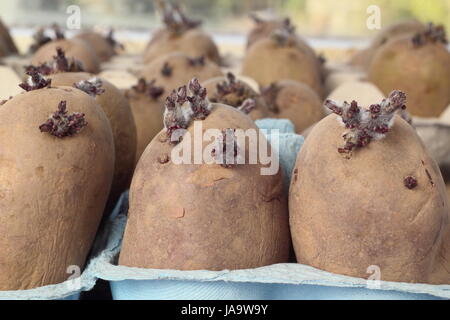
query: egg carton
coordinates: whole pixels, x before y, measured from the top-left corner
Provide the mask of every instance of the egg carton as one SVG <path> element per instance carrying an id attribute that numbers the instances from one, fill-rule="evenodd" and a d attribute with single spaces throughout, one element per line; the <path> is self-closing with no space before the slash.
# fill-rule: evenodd
<path id="1" fill-rule="evenodd" d="M 450 285 L 440 285 L 418 284 L 371 280 L 340 275 L 324 271 L 305 265 L 294 263 L 284 263 L 251 269 L 214 271 L 204 270 L 189 271 L 135 268 L 117 265 L 123 234 L 127 220 L 128 202 L 128 193 L 124 193 L 121 197 L 117 206 L 104 227 L 101 238 L 104 249 L 99 255 L 92 260 L 88 268 L 89 273 L 100 279 L 109 281 L 113 298 L 119 300 L 194 300 L 198 299 L 207 300 L 267 300 L 290 299 L 318 300 L 325 299 L 404 299 L 413 300 L 450 299 Z"/>
<path id="2" fill-rule="evenodd" d="M 25 290 L 20 290 L 0 291 L 0 300 L 79 300 L 81 292 L 85 291 L 89 291 L 94 287 L 97 280 L 97 277 L 86 268 L 82 274 L 78 277 L 70 279 L 58 284 L 49 285 Z M 68 279 L 70 276 L 68 273 Z"/>
<path id="3" fill-rule="evenodd" d="M 98 278 L 109 281 L 114 299 L 147 299 L 151 300 L 178 299 L 233 299 L 248 300 L 271 299 L 450 299 L 450 285 L 415 284 L 372 280 L 357 278 L 335 274 L 297 263 L 283 263 L 253 269 L 212 271 L 204 270 L 186 271 L 136 268 L 117 265 L 123 234 L 126 226 L 128 207 L 128 194 L 124 193 L 117 206 L 105 225 L 100 246 L 104 248 L 98 256 L 91 261 L 90 270 Z M 256 121 L 259 127 L 268 130 L 267 139 L 271 141 L 271 130 L 278 129 L 280 137 L 278 151 L 285 178 L 285 184 L 288 185 L 292 170 L 295 164 L 296 156 L 303 143 L 303 137 L 296 135 L 292 123 L 287 120 L 264 119 Z"/>
<path id="4" fill-rule="evenodd" d="M 403 283 L 363 279 L 335 274 L 297 263 L 283 263 L 253 269 L 213 271 L 205 270 L 186 271 L 136 268 L 117 265 L 123 236 L 127 220 L 128 204 L 128 191 L 120 197 L 115 208 L 103 225 L 97 236 L 93 249 L 93 254 L 86 268 L 80 277 L 63 283 L 28 290 L 8 291 L 0 291 L 0 299 L 79 299 L 80 292 L 91 290 L 98 279 L 109 281 L 114 299 L 158 300 L 173 299 L 237 299 L 244 300 L 299 299 L 450 299 L 450 285 L 438 285 Z M 303 143 L 303 137 L 295 134 L 293 124 L 287 120 L 264 119 L 256 121 L 258 126 L 267 130 L 267 140 L 272 141 L 271 130 L 278 129 L 280 141 L 277 151 L 280 155 L 280 162 L 283 169 L 286 187 L 288 186 L 291 173 L 295 164 L 296 156 Z"/>

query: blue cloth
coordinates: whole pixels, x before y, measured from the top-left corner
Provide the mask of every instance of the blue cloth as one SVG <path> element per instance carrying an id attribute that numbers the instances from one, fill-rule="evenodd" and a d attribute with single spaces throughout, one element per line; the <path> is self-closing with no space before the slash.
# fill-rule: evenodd
<path id="1" fill-rule="evenodd" d="M 272 145 L 275 150 L 279 155 L 280 164 L 283 171 L 284 183 L 287 190 L 289 188 L 290 178 L 292 174 L 292 171 L 295 165 L 297 154 L 304 142 L 303 136 L 296 134 L 294 126 L 290 120 L 286 119 L 272 119 L 271 118 L 256 120 L 255 122 L 259 128 L 264 130 L 267 139 Z M 278 130 L 279 135 L 273 135 L 274 130 Z M 273 143 L 276 136 L 278 139 L 278 143 Z"/>

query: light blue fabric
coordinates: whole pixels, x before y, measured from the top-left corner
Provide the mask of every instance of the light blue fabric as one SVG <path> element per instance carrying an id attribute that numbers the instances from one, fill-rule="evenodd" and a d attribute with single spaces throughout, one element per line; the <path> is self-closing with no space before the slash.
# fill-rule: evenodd
<path id="1" fill-rule="evenodd" d="M 289 133 L 280 133 L 279 136 L 279 143 L 278 148 L 274 147 L 274 150 L 280 155 L 279 159 L 284 179 L 284 183 L 287 190 L 289 189 L 290 179 L 294 167 L 296 162 L 296 158 L 297 154 L 304 142 L 303 136 L 295 134 Z M 273 141 L 273 135 L 269 134 L 266 137 L 271 144 Z"/>
<path id="2" fill-rule="evenodd" d="M 283 171 L 284 182 L 287 189 L 289 188 L 290 177 L 296 161 L 297 154 L 304 142 L 303 136 L 296 134 L 294 126 L 290 120 L 286 119 L 272 119 L 268 118 L 254 121 L 260 129 L 264 129 L 263 132 L 267 132 L 266 137 L 270 144 L 271 143 L 275 150 L 279 155 L 280 164 Z M 273 141 L 274 137 L 278 137 L 278 143 L 274 145 Z M 272 135 L 274 129 L 279 131 L 279 135 Z"/>
<path id="3" fill-rule="evenodd" d="M 261 129 L 271 130 L 272 129 L 278 129 L 280 133 L 295 133 L 295 128 L 293 124 L 290 120 L 286 119 L 280 119 L 266 118 L 264 119 L 260 119 L 255 121 L 256 125 Z"/>

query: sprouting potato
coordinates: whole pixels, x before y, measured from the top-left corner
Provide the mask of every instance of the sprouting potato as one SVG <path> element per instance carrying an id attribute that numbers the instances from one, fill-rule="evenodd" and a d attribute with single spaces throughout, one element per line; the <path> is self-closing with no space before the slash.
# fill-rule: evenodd
<path id="1" fill-rule="evenodd" d="M 295 80 L 304 83 L 309 86 L 321 96 L 323 94 L 322 81 L 322 71 L 319 65 L 318 59 L 305 49 L 298 37 L 288 30 L 280 29 L 273 32 L 270 37 L 258 41 L 249 48 L 244 58 L 242 69 L 242 74 L 255 80 L 261 87 L 265 87 L 276 81 L 287 80 Z"/>
<path id="2" fill-rule="evenodd" d="M 415 19 L 408 19 L 389 25 L 378 32 L 372 41 L 369 47 L 361 50 L 357 52 L 350 60 L 350 64 L 354 66 L 358 66 L 365 70 L 369 68 L 371 62 L 378 49 L 390 41 L 399 37 L 407 35 L 412 35 L 415 33 L 424 31 L 427 27 L 422 23 Z"/>
<path id="3" fill-rule="evenodd" d="M 113 38 L 113 30 L 110 30 L 106 36 L 94 31 L 85 31 L 80 33 L 73 38 L 76 39 L 80 39 L 87 43 L 94 51 L 98 58 L 99 58 L 100 62 L 104 62 L 110 60 L 117 52 L 117 48 L 122 46 Z"/>
<path id="4" fill-rule="evenodd" d="M 164 89 L 156 84 L 154 80 L 149 82 L 142 78 L 140 78 L 137 83 L 125 92 L 126 99 L 127 98 L 135 120 L 137 133 L 136 162 L 138 161 L 147 146 L 151 141 L 155 135 L 159 133 L 163 128 L 163 123 L 162 119 L 164 111 L 164 103 L 161 97 L 164 93 Z"/>
<path id="5" fill-rule="evenodd" d="M 254 120 L 268 117 L 270 113 L 266 103 L 261 95 L 251 88 L 251 86 L 239 79 L 237 79 L 235 75 L 229 72 L 225 77 L 215 77 L 204 82 L 203 85 L 207 91 L 209 100 L 214 103 L 219 103 L 238 108 L 242 108 L 247 107 L 243 104 L 251 104 L 252 106 L 248 113 L 250 117 Z"/>
<path id="6" fill-rule="evenodd" d="M 320 97 L 308 86 L 300 82 L 292 80 L 282 80 L 277 82 L 276 82 L 267 87 L 262 89 L 262 94 L 267 104 L 273 118 L 289 119 L 294 125 L 296 132 L 299 133 L 306 129 L 310 126 L 322 119 L 325 115 Z"/>
<path id="7" fill-rule="evenodd" d="M 132 112 L 129 104 L 123 93 L 116 87 L 109 82 L 90 73 L 84 72 L 78 60 L 67 58 L 63 50 L 59 49 L 55 53 L 52 61 L 36 66 L 31 65 L 26 68 L 29 70 L 34 70 L 46 75 L 55 86 L 74 86 L 79 89 L 92 96 L 102 108 L 106 115 L 110 123 L 113 133 L 116 157 L 115 164 L 115 174 L 109 202 L 108 209 L 114 206 L 115 202 L 122 192 L 128 189 L 134 169 L 135 162 L 137 138 L 136 127 Z"/>
<path id="8" fill-rule="evenodd" d="M 177 5 L 171 5 L 167 3 L 162 4 L 161 10 L 165 27 L 156 31 L 151 40 L 148 44 L 144 52 L 144 62 L 147 64 L 164 55 L 176 52 L 181 52 L 194 57 L 203 56 L 215 63 L 220 64 L 220 58 L 218 49 L 212 38 L 200 28 L 201 21 L 196 21 L 189 19 Z"/>
<path id="9" fill-rule="evenodd" d="M 379 266 L 382 280 L 406 282 L 437 283 L 450 283 L 448 241 L 450 214 L 444 181 L 437 165 L 412 127 L 397 114 L 404 112 L 406 95 L 399 91 L 393 91 L 388 98 L 371 105 L 369 109 L 361 108 L 356 101 L 346 102 L 341 106 L 329 100 L 324 103 L 336 114 L 329 115 L 313 127 L 298 155 L 291 182 L 289 200 L 290 226 L 295 251 L 298 262 L 331 272 L 355 277 L 368 278 L 367 269 L 371 266 Z"/>
<path id="10" fill-rule="evenodd" d="M 114 146 L 111 128 L 105 114 L 93 98 L 72 87 L 48 87 L 49 81 L 34 72 L 31 79 L 21 86 L 28 91 L 17 95 L 0 106 L 0 213 L 0 248 L 0 290 L 21 290 L 65 282 L 68 278 L 67 270 L 71 266 L 78 266 L 82 272 L 106 204 L 113 176 L 114 164 Z"/>
<path id="11" fill-rule="evenodd" d="M 423 117 L 439 117 L 450 102 L 450 54 L 447 50 L 445 32 L 442 26 L 436 26 L 429 24 L 427 30 L 415 34 L 397 38 L 387 43 L 378 50 L 371 63 L 368 74 L 369 80 L 375 84 L 386 94 L 395 89 L 403 90 L 408 96 L 408 109 L 412 115 Z"/>
<path id="12" fill-rule="evenodd" d="M 202 82 L 215 77 L 223 76 L 223 73 L 218 65 L 204 58 L 204 56 L 189 56 L 180 52 L 176 52 L 162 56 L 153 61 L 142 69 L 139 75 L 148 81 L 156 80 L 155 81 L 158 85 L 164 88 L 165 92 L 169 93 L 184 84 L 188 82 L 194 77 L 198 78 Z"/>
<path id="13" fill-rule="evenodd" d="M 274 175 L 261 175 L 262 164 L 236 164 L 224 163 L 178 164 L 171 161 L 172 151 L 180 142 L 180 137 L 174 136 L 175 130 L 181 128 L 188 129 L 183 138 L 184 143 L 187 134 L 193 134 L 195 121 L 201 122 L 203 130 L 212 129 L 220 130 L 223 140 L 229 139 L 233 140 L 235 129 L 258 129 L 250 117 L 233 107 L 208 102 L 206 90 L 193 78 L 188 87 L 184 86 L 171 93 L 167 99 L 164 117 L 165 128 L 148 145 L 137 166 L 130 190 L 130 206 L 126 228 L 119 260 L 120 265 L 145 268 L 188 270 L 204 269 L 213 270 L 253 268 L 288 261 L 290 242 L 286 199 L 280 170 Z M 239 146 L 230 145 L 232 156 Z M 248 156 L 249 148 L 247 143 L 243 152 Z M 215 155 L 218 149 L 214 148 L 210 153 Z M 205 151 L 207 142 L 201 142 Z"/>
<path id="14" fill-rule="evenodd" d="M 80 39 L 64 39 L 57 39 L 46 43 L 37 49 L 32 58 L 31 63 L 33 65 L 39 65 L 53 60 L 55 53 L 58 48 L 63 50 L 65 53 L 67 58 L 74 58 L 81 62 L 83 69 L 91 73 L 98 73 L 100 70 L 100 61 L 95 52 L 86 42 Z"/>

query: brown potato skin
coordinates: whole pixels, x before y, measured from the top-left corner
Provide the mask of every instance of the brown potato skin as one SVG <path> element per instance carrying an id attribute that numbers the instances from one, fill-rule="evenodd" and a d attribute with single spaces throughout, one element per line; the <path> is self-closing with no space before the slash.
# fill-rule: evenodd
<path id="1" fill-rule="evenodd" d="M 249 91 L 254 95 L 254 99 L 257 106 L 248 114 L 252 120 L 267 118 L 270 114 L 267 106 L 263 98 L 249 86 L 244 83 Z M 203 83 L 202 82 L 202 86 L 206 88 L 208 98 L 211 99 L 214 97 L 217 91 L 217 85 L 228 80 L 223 76 L 220 77 L 216 77 L 208 80 Z M 225 101 L 219 101 L 219 103 L 223 103 L 237 108 L 241 106 L 236 103 L 232 103 L 230 98 L 227 104 Z M 242 81 L 238 79 L 238 81 Z"/>
<path id="2" fill-rule="evenodd" d="M 377 34 L 372 41 L 369 47 L 360 51 L 356 52 L 354 56 L 350 59 L 350 65 L 359 66 L 366 70 L 368 69 L 373 58 L 377 51 L 381 46 L 398 37 L 408 35 L 411 37 L 418 32 L 422 32 L 426 30 L 426 26 L 418 20 L 414 19 L 408 19 L 387 26 L 381 30 Z"/>
<path id="3" fill-rule="evenodd" d="M 114 165 L 114 149 L 112 132 L 105 114 L 93 99 L 73 88 L 65 87 L 58 87 L 27 92 L 16 96 L 0 107 L 0 210 L 0 263 L 0 290 L 22 290 L 66 281 L 71 273 L 66 273 L 69 266 L 75 265 L 83 269 L 105 206 L 111 184 Z M 88 125 L 73 137 L 58 138 L 47 133 L 41 133 L 39 128 L 57 108 L 61 100 L 67 101 L 67 110 L 71 112 L 84 112 Z"/>
<path id="4" fill-rule="evenodd" d="M 359 67 L 364 70 L 367 70 L 369 66 L 375 52 L 376 51 L 369 47 L 370 48 L 366 48 L 359 50 L 355 51 L 353 55 L 349 58 L 348 64 L 352 66 Z"/>
<path id="5" fill-rule="evenodd" d="M 430 283 L 435 284 L 450 284 L 450 228 L 447 227 L 445 231 L 444 229 L 441 245 L 439 252 L 436 257 L 436 261 L 434 265 L 433 271 L 430 277 Z"/>
<path id="6" fill-rule="evenodd" d="M 135 162 L 138 162 L 142 154 L 147 146 L 151 141 L 163 128 L 163 116 L 165 108 L 164 103 L 162 98 L 155 99 L 146 94 L 140 93 L 132 89 L 128 89 L 125 93 L 132 111 L 136 126 L 137 134 L 137 141 Z"/>
<path id="7" fill-rule="evenodd" d="M 358 105 L 368 109 L 372 105 L 374 101 L 381 101 L 386 98 L 386 94 L 385 94 L 374 84 L 370 82 L 366 81 L 361 81 L 357 80 L 355 81 L 346 81 L 337 86 L 330 92 L 325 100 L 330 100 L 334 101 L 338 103 L 342 103 L 345 101 L 350 102 L 354 100 L 358 102 Z M 326 114 L 330 114 L 331 110 L 323 106 Z"/>
<path id="8" fill-rule="evenodd" d="M 407 95 L 408 111 L 413 115 L 423 117 L 438 117 L 445 109 L 450 102 L 450 54 L 444 45 L 437 43 L 428 43 L 416 48 L 412 47 L 411 36 L 394 39 L 380 48 L 373 59 L 368 72 L 368 79 L 375 84 L 387 95 L 394 89 L 404 91 Z"/>
<path id="9" fill-rule="evenodd" d="M 63 39 L 52 41 L 46 44 L 39 48 L 33 56 L 31 62 L 32 65 L 39 65 L 46 62 L 51 61 L 56 54 L 56 49 L 59 48 L 63 49 L 67 58 L 74 58 L 78 60 L 82 63 L 84 70 L 91 73 L 98 73 L 100 70 L 100 62 L 95 52 L 85 41 L 78 39 Z"/>
<path id="10" fill-rule="evenodd" d="M 438 255 L 436 259 L 435 267 L 431 276 L 431 283 L 440 284 L 450 284 L 450 228 L 447 228 L 443 237 L 442 244 Z M 450 185 L 447 181 L 446 186 L 447 194 L 447 198 L 450 204 Z M 446 179 L 448 177 L 445 177 L 444 180 Z"/>
<path id="11" fill-rule="evenodd" d="M 4 39 L 1 38 L 1 35 L 0 38 L 0 57 L 5 57 L 9 55 L 9 51 L 5 42 Z"/>
<path id="12" fill-rule="evenodd" d="M 129 187 L 134 170 L 137 140 L 136 126 L 130 106 L 124 95 L 114 86 L 106 80 L 102 79 L 103 85 L 105 92 L 95 98 L 105 113 L 110 123 L 113 134 L 116 153 L 114 180 L 112 185 L 110 199 L 111 205 L 114 205 L 115 200 Z M 70 86 L 82 80 L 88 80 L 96 76 L 91 74 L 82 72 L 75 72 L 71 73 L 59 73 L 48 76 L 52 81 L 52 85 L 57 86 Z"/>
<path id="13" fill-rule="evenodd" d="M 247 41 L 246 49 L 248 50 L 252 45 L 260 40 L 269 38 L 275 30 L 282 28 L 284 23 L 282 19 L 273 19 L 271 20 L 263 21 L 256 23 L 254 28 L 250 32 L 248 36 Z M 319 63 L 315 52 L 313 48 L 301 37 L 299 35 L 295 35 L 296 39 L 298 42 L 298 46 L 306 53 L 316 60 L 318 68 L 319 67 Z"/>
<path id="14" fill-rule="evenodd" d="M 125 232 L 119 264 L 133 267 L 190 270 L 206 269 L 212 270 L 253 268 L 288 261 L 290 242 L 286 198 L 283 191 L 281 170 L 274 176 L 260 176 L 261 165 L 237 165 L 231 168 L 225 168 L 217 164 L 175 165 L 170 161 L 162 165 L 157 158 L 171 153 L 172 147 L 168 142 L 160 142 L 166 138 L 166 132 L 162 131 L 152 141 L 145 151 L 138 164 L 130 191 L 130 204 L 129 217 Z M 203 122 L 203 129 L 213 128 L 222 129 L 229 127 L 246 129 L 257 128 L 252 120 L 246 115 L 231 107 L 219 104 L 213 104 L 214 108 L 209 116 Z M 192 124 L 188 130 L 192 133 L 193 129 Z"/>
<path id="15" fill-rule="evenodd" d="M 315 123 L 321 120 L 325 115 L 320 97 L 308 86 L 300 82 L 291 80 L 284 80 L 276 82 L 276 85 L 279 89 L 275 102 L 279 112 L 273 114 L 272 117 L 291 120 L 294 125 L 296 132 L 300 133 Z"/>
<path id="16" fill-rule="evenodd" d="M 0 20 L 0 46 L 1 44 L 0 51 L 0 56 L 5 56 L 14 54 L 18 54 L 18 50 L 13 39 L 10 34 L 8 27 Z"/>
<path id="17" fill-rule="evenodd" d="M 436 266 L 436 258 L 442 244 L 445 231 L 449 229 L 449 207 L 444 183 L 439 169 L 412 127 L 397 115 L 391 130 L 384 139 L 371 142 L 368 146 L 356 150 L 350 159 L 344 158 L 337 150 L 343 143 L 342 134 L 346 131 L 337 120 L 336 114 L 328 116 L 315 125 L 298 155 L 290 187 L 289 204 L 291 234 L 298 262 L 331 272 L 355 277 L 368 278 L 366 271 L 369 266 L 376 265 L 381 268 L 381 280 L 407 282 L 433 282 L 431 275 Z M 409 189 L 404 186 L 404 178 L 413 175 L 419 183 L 415 189 Z M 427 176 L 426 170 L 430 175 L 434 185 Z"/>
<path id="18" fill-rule="evenodd" d="M 164 55 L 176 52 L 181 52 L 189 56 L 197 57 L 202 56 L 217 64 L 220 64 L 220 57 L 218 49 L 211 36 L 206 33 L 200 28 L 193 28 L 179 35 L 162 28 L 161 31 L 157 32 L 147 46 L 144 52 L 144 63 L 147 64 Z"/>
<path id="19" fill-rule="evenodd" d="M 308 85 L 321 96 L 323 92 L 320 73 L 316 59 L 304 51 L 297 42 L 293 45 L 281 46 L 271 38 L 267 38 L 257 42 L 249 48 L 243 62 L 242 69 L 242 74 L 254 79 L 262 87 L 267 86 L 274 82 L 287 79 L 299 81 Z"/>
<path id="20" fill-rule="evenodd" d="M 258 41 L 264 39 L 269 38 L 275 30 L 282 28 L 284 24 L 283 19 L 275 19 L 273 20 L 263 21 L 259 23 L 256 23 L 254 27 L 250 32 L 247 39 L 247 46 L 246 44 L 247 49 L 252 45 Z M 301 46 L 307 50 L 314 53 L 314 51 L 300 36 L 296 35 L 297 39 L 301 42 Z"/>
<path id="21" fill-rule="evenodd" d="M 75 36 L 74 39 L 79 39 L 85 41 L 94 51 L 101 62 L 105 62 L 107 61 L 116 54 L 114 47 L 109 43 L 105 37 L 100 34 L 96 32 L 90 31 L 85 31 Z"/>
<path id="22" fill-rule="evenodd" d="M 166 93 L 169 93 L 173 90 L 189 82 L 194 76 L 201 82 L 202 82 L 214 77 L 223 76 L 223 73 L 218 65 L 206 59 L 205 63 L 202 67 L 201 65 L 193 66 L 189 63 L 190 56 L 180 52 L 177 52 L 162 56 L 156 59 L 141 70 L 140 76 L 145 78 L 148 82 L 154 79 L 159 86 L 163 87 Z M 172 74 L 168 76 L 163 75 L 161 71 L 163 68 L 165 63 L 172 67 Z M 196 58 L 199 56 L 192 56 L 192 58 Z"/>
<path id="23" fill-rule="evenodd" d="M 283 20 L 277 19 L 271 19 L 271 20 L 256 22 L 254 26 L 250 31 L 247 37 L 246 49 L 250 48 L 253 44 L 262 39 L 268 38 L 274 31 L 278 29 L 283 27 Z"/>

